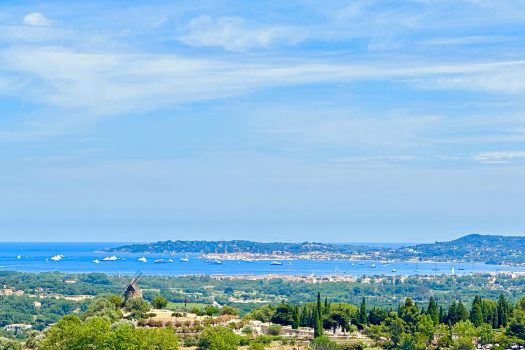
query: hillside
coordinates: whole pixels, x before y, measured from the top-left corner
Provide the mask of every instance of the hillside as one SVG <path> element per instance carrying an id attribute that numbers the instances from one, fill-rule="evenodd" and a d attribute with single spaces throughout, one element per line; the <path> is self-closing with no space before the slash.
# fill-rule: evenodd
<path id="1" fill-rule="evenodd" d="M 525 237 L 472 234 L 450 241 L 414 245 L 393 249 L 345 244 L 304 242 L 300 243 L 288 243 L 276 242 L 266 243 L 241 240 L 225 241 L 165 241 L 152 243 L 134 244 L 104 250 L 108 252 L 153 253 L 214 253 L 218 254 L 233 253 L 276 254 L 280 253 L 293 254 L 323 253 L 328 258 L 357 258 L 367 260 L 375 260 L 382 259 L 404 261 L 417 259 L 423 261 L 447 261 L 484 262 L 488 264 L 496 264 L 525 265 Z"/>
<path id="2" fill-rule="evenodd" d="M 417 256 L 421 260 L 450 261 L 484 262 L 490 264 L 525 264 L 525 257 L 522 252 L 525 252 L 525 237 L 519 236 L 511 236 L 489 235 L 470 234 L 451 241 L 428 244 L 422 244 L 400 249 L 396 253 L 397 257 Z"/>
<path id="3" fill-rule="evenodd" d="M 195 241 L 169 240 L 159 242 L 127 245 L 119 247 L 106 249 L 103 251 L 112 252 L 151 253 L 169 253 L 173 252 L 182 253 L 237 253 L 235 252 L 262 254 L 269 254 L 281 252 L 295 254 L 301 254 L 315 252 L 322 252 L 340 254 L 349 254 L 368 251 L 371 249 L 363 246 L 343 244 L 323 243 L 306 242 L 300 243 L 266 242 L 258 242 L 242 240 L 222 241 Z"/>

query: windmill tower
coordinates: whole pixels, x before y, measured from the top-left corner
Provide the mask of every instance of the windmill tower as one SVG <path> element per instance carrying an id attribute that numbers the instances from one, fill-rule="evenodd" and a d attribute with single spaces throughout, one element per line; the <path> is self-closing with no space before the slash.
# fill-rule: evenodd
<path id="1" fill-rule="evenodd" d="M 138 298 L 142 298 L 142 292 L 139 286 L 138 285 L 138 280 L 143 276 L 142 272 L 137 272 L 132 278 L 127 286 L 125 291 L 124 294 L 124 300 L 126 303 L 129 299 Z"/>

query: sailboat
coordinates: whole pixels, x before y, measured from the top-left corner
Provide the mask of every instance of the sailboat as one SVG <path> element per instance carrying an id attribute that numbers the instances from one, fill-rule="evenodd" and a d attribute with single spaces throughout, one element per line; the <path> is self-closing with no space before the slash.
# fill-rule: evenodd
<path id="1" fill-rule="evenodd" d="M 139 261 L 145 263 L 147 263 L 147 258 L 143 256 L 143 257 L 136 259 Z"/>
<path id="2" fill-rule="evenodd" d="M 181 262 L 189 262 L 189 258 L 187 254 L 186 253 L 185 257 L 180 259 Z"/>
<path id="3" fill-rule="evenodd" d="M 59 261 L 64 257 L 61 255 L 55 255 L 50 258 L 50 259 L 54 261 Z"/>
<path id="4" fill-rule="evenodd" d="M 451 269 L 451 274 L 454 275 L 455 273 L 455 269 L 453 265 Z"/>
<path id="5" fill-rule="evenodd" d="M 101 260 L 103 261 L 116 261 L 118 258 L 115 256 L 106 256 L 106 257 Z"/>
<path id="6" fill-rule="evenodd" d="M 93 263 L 98 264 L 101 262 L 97 259 L 96 259 L 92 261 Z"/>

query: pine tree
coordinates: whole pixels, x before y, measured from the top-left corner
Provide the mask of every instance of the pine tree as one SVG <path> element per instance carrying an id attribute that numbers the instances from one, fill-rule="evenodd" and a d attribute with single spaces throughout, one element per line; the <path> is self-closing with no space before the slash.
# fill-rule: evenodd
<path id="1" fill-rule="evenodd" d="M 321 296 L 319 292 L 318 291 L 317 298 L 316 309 L 314 312 L 314 337 L 318 337 L 323 335 L 322 313 Z"/>

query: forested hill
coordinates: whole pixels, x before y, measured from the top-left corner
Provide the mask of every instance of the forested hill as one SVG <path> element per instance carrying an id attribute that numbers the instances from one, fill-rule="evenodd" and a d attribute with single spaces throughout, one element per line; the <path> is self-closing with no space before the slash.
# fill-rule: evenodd
<path id="1" fill-rule="evenodd" d="M 471 234 L 451 241 L 443 242 L 438 242 L 431 244 L 422 244 L 398 250 L 396 255 L 403 256 L 402 252 L 412 251 L 409 255 L 417 256 L 422 260 L 427 260 L 449 261 L 458 260 L 478 262 L 485 262 L 491 264 L 525 264 L 525 237 L 521 236 L 508 236 Z"/>
<path id="2" fill-rule="evenodd" d="M 240 252 L 245 253 L 270 254 L 278 252 L 294 254 L 302 254 L 314 252 L 322 252 L 340 254 L 348 254 L 360 252 L 369 251 L 371 248 L 355 245 L 327 243 L 315 243 L 311 242 L 295 243 L 271 242 L 258 242 L 242 240 L 222 241 L 195 241 L 170 240 L 153 243 L 134 244 L 113 248 L 105 249 L 105 251 L 112 252 L 156 253 L 169 253 L 173 252 L 182 253 L 233 253 Z"/>
<path id="3" fill-rule="evenodd" d="M 382 259 L 397 260 L 401 261 L 412 260 L 483 262 L 490 264 L 500 264 L 525 265 L 525 237 L 471 234 L 451 241 L 407 246 L 396 249 L 331 243 L 284 243 L 280 242 L 266 243 L 241 240 L 225 241 L 166 241 L 153 243 L 133 244 L 105 250 L 109 252 L 158 253 L 235 253 L 273 254 L 279 253 L 292 254 L 325 253 L 327 258 L 343 257 L 373 260 Z"/>

